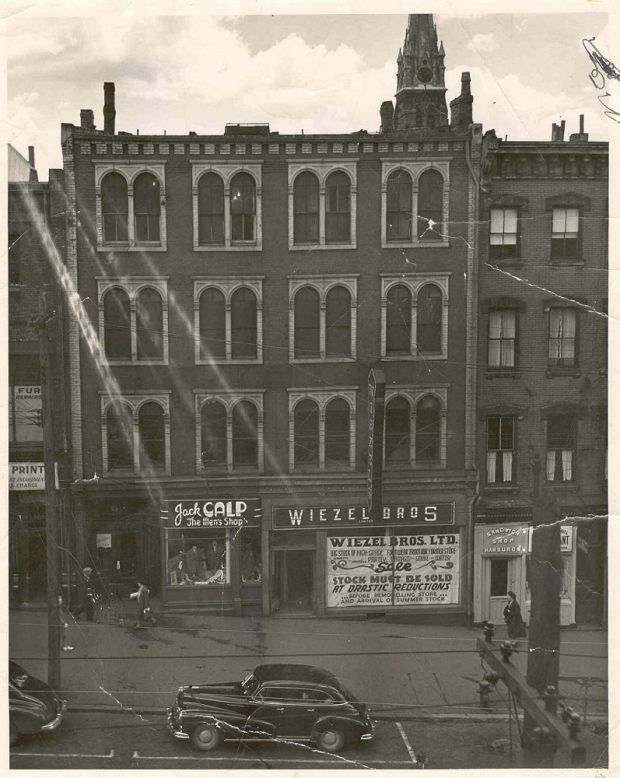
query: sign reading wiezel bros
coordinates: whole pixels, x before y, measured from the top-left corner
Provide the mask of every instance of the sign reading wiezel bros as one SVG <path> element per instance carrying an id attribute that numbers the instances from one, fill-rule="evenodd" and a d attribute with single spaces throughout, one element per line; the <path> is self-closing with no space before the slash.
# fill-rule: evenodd
<path id="1" fill-rule="evenodd" d="M 162 518 L 166 520 L 169 528 L 236 528 L 260 523 L 261 513 L 261 500 L 257 498 L 233 499 L 223 498 L 210 500 L 182 501 L 167 500 L 161 512 Z"/>
<path id="2" fill-rule="evenodd" d="M 334 506 L 273 508 L 274 529 L 305 528 L 323 526 L 386 526 L 392 524 L 439 525 L 454 524 L 454 503 L 419 503 L 415 504 L 382 506 L 380 518 L 374 518 L 369 515 L 367 506 Z"/>

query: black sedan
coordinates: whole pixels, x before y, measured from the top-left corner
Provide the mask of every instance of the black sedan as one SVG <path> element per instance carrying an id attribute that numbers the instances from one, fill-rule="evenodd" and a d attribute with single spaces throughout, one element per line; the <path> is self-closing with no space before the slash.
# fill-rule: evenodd
<path id="1" fill-rule="evenodd" d="M 13 661 L 9 661 L 9 700 L 10 744 L 14 745 L 21 734 L 29 734 L 54 730 L 60 725 L 65 713 L 67 703 L 58 696 L 47 684 L 31 675 L 19 665 Z"/>
<path id="2" fill-rule="evenodd" d="M 321 750 L 333 753 L 339 751 L 348 743 L 371 740 L 373 736 L 373 727 L 367 706 L 359 701 L 328 671 L 307 665 L 287 664 L 264 664 L 259 666 L 241 682 L 183 686 L 179 688 L 175 706 L 168 710 L 168 728 L 176 738 L 190 740 L 196 749 L 206 751 L 214 749 L 224 740 L 246 741 L 261 740 L 276 740 L 315 743 Z"/>

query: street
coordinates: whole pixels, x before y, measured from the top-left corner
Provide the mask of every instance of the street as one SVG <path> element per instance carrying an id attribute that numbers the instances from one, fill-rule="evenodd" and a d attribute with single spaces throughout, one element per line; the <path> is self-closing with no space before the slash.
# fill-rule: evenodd
<path id="1" fill-rule="evenodd" d="M 429 768 L 505 768 L 511 765 L 509 728 L 507 721 L 487 721 L 482 724 L 474 721 L 419 722 L 378 721 L 374 741 L 350 748 L 337 755 L 321 753 L 304 744 L 273 743 L 257 744 L 226 743 L 212 755 L 194 752 L 188 743 L 174 740 L 166 731 L 164 715 L 100 712 L 69 712 L 61 728 L 52 735 L 24 737 L 11 751 L 10 764 L 11 769 L 117 769 L 122 768 L 191 769 L 338 768 L 412 769 L 416 753 L 423 751 L 429 758 Z M 517 758 L 517 728 L 512 722 L 513 759 Z M 445 745 L 447 735 L 452 743 L 448 750 Z"/>

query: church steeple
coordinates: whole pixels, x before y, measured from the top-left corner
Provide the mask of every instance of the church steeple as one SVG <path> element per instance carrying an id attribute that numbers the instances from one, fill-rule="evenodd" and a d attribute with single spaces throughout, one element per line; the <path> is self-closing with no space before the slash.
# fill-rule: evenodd
<path id="1" fill-rule="evenodd" d="M 445 128 L 448 124 L 448 119 L 445 95 L 446 91 L 444 75 L 445 71 L 443 43 L 439 46 L 432 14 L 409 14 L 403 47 L 398 56 L 396 106 L 394 116 L 394 129 L 435 128 Z"/>

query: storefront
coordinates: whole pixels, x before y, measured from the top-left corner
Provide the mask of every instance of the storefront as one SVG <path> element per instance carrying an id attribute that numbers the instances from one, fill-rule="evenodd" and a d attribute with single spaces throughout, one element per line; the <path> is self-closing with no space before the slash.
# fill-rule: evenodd
<path id="1" fill-rule="evenodd" d="M 531 597 L 527 577 L 527 567 L 531 548 L 533 527 L 530 522 L 521 521 L 487 524 L 476 524 L 474 532 L 474 622 L 478 623 L 487 620 L 497 624 L 503 624 L 503 610 L 507 602 L 507 591 L 514 591 L 521 606 L 523 618 L 527 624 L 531 603 Z M 560 625 L 567 626 L 575 623 L 575 611 L 576 527 L 566 524 L 561 527 L 561 557 L 562 561 Z"/>
<path id="2" fill-rule="evenodd" d="M 464 560 L 466 543 L 465 522 L 456 522 L 457 510 L 454 501 L 383 506 L 380 520 L 372 520 L 363 506 L 291 506 L 273 507 L 272 526 L 269 532 L 270 564 L 269 600 L 271 613 L 333 615 L 346 614 L 403 612 L 453 615 L 464 611 L 466 584 Z"/>
<path id="3" fill-rule="evenodd" d="M 241 499 L 223 498 L 204 500 L 167 500 L 161 512 L 162 584 L 162 606 L 172 608 L 212 610 L 237 615 L 258 614 L 262 612 L 261 500 L 254 497 Z"/>

